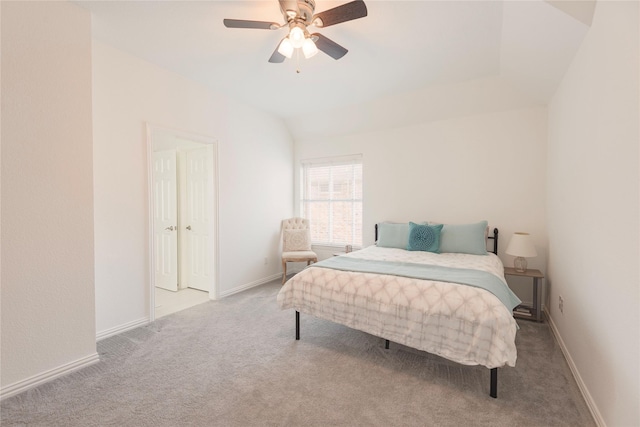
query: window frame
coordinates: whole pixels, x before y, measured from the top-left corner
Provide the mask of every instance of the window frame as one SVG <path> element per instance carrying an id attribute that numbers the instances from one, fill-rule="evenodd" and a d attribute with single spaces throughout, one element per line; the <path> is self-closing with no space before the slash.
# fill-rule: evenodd
<path id="1" fill-rule="evenodd" d="M 329 209 L 328 227 L 329 235 L 329 241 L 318 241 L 312 240 L 312 245 L 316 246 L 335 247 L 342 247 L 346 244 L 343 242 L 335 242 L 333 234 L 334 214 L 333 210 L 335 203 L 350 203 L 355 208 L 356 203 L 360 205 L 360 211 L 352 209 L 351 231 L 352 241 L 345 243 L 356 248 L 362 247 L 362 238 L 363 188 L 363 158 L 362 154 L 356 154 L 352 155 L 305 159 L 300 161 L 300 215 L 304 218 L 310 219 L 306 207 L 313 203 L 328 203 Z M 357 189 L 355 184 L 358 180 L 355 168 L 353 170 L 353 174 L 351 181 L 352 186 L 351 197 L 347 198 L 333 199 L 333 192 L 331 191 L 333 187 L 333 172 L 329 176 L 329 182 L 327 190 L 329 194 L 329 199 L 309 198 L 307 193 L 308 175 L 309 169 L 314 167 L 318 168 L 323 167 L 337 167 L 346 165 L 360 165 L 360 189 L 359 187 L 360 198 L 356 198 Z M 357 223 L 356 218 L 359 212 L 360 218 L 360 230 L 357 230 Z M 358 242 L 354 239 L 359 235 L 361 240 Z M 313 222 L 311 226 L 313 229 Z"/>

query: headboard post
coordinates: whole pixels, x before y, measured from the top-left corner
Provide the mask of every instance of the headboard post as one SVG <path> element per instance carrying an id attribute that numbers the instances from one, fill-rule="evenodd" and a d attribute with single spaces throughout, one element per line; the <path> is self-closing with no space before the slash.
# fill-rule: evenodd
<path id="1" fill-rule="evenodd" d="M 494 228 L 493 231 L 493 236 L 489 236 L 488 238 L 494 240 L 493 245 L 493 250 L 492 252 L 497 255 L 498 251 L 498 238 L 499 230 L 496 228 Z"/>

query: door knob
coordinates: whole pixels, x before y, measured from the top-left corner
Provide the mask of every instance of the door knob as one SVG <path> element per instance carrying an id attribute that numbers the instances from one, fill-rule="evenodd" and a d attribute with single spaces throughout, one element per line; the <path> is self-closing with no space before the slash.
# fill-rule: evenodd
<path id="1" fill-rule="evenodd" d="M 190 225 L 186 227 L 187 230 L 191 230 L 192 229 Z"/>
<path id="2" fill-rule="evenodd" d="M 174 229 L 174 227 L 172 226 L 168 227 L 166 227 L 165 230 L 173 231 Z"/>

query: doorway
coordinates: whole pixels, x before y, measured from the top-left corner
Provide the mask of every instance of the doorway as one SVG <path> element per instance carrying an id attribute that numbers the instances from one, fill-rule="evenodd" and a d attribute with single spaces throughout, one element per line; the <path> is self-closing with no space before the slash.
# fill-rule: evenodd
<path id="1" fill-rule="evenodd" d="M 217 297 L 217 193 L 217 143 L 214 139 L 151 125 L 147 125 L 147 143 L 149 171 L 150 257 L 150 320 Z"/>

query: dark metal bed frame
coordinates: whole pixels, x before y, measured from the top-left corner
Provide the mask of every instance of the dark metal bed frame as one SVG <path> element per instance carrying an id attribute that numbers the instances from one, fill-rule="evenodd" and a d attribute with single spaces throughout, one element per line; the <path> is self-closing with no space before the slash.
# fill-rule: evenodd
<path id="1" fill-rule="evenodd" d="M 491 368 L 490 371 L 490 393 L 489 393 L 492 398 L 497 398 L 497 381 L 498 383 L 497 374 L 497 368 Z M 492 252 L 497 255 L 498 249 L 498 235 L 499 231 L 496 227 L 493 230 L 493 236 L 489 236 L 486 238 L 493 240 L 493 248 Z M 296 340 L 300 340 L 300 314 L 296 309 L 295 314 Z M 375 242 L 378 238 L 378 223 L 375 226 Z M 389 349 L 390 341 L 385 339 L 385 349 Z"/>

